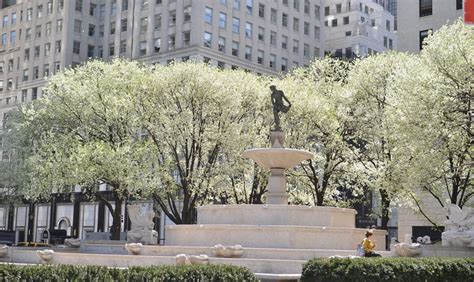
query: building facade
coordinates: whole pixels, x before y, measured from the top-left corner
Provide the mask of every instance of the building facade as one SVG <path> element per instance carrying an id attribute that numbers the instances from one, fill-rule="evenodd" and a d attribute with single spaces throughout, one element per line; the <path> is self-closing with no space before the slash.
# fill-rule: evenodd
<path id="1" fill-rule="evenodd" d="M 174 60 L 181 61 L 192 60 L 209 63 L 222 68 L 242 68 L 253 72 L 272 75 L 287 72 L 290 68 L 309 64 L 310 60 L 323 54 L 324 34 L 321 30 L 321 5 L 319 0 L 274 1 L 258 0 L 102 0 L 4 0 L 1 4 L 0 17 L 2 21 L 0 52 L 0 117 L 1 131 L 11 109 L 22 103 L 30 102 L 39 98 L 47 78 L 62 69 L 73 67 L 89 60 L 97 58 L 107 60 L 117 57 L 139 60 L 148 64 L 166 64 Z M 107 232 L 112 222 L 109 211 L 98 202 L 90 202 L 76 191 L 73 202 L 56 194 L 53 201 L 48 203 L 5 205 L 0 204 L 0 230 L 16 230 L 20 241 L 40 241 L 43 229 L 65 229 L 69 236 L 83 238 L 87 232 Z M 8 161 L 8 156 L 0 146 L 1 161 Z M 153 202 L 143 202 L 144 209 L 153 209 Z M 124 220 L 122 231 L 127 228 Z M 107 193 L 106 187 L 102 187 L 103 193 Z"/>
<path id="2" fill-rule="evenodd" d="M 397 37 L 394 31 L 394 17 L 387 9 L 388 6 L 385 1 L 377 0 L 353 1 L 327 0 L 324 9 L 324 22 L 326 37 L 325 47 L 327 52 L 333 54 L 337 57 L 341 57 L 350 59 L 355 56 L 360 57 L 389 50 L 396 49 L 397 45 Z"/>
<path id="3" fill-rule="evenodd" d="M 397 1 L 397 14 L 399 45 L 399 50 L 413 53 L 417 53 L 421 50 L 423 39 L 427 37 L 430 31 L 434 32 L 444 25 L 451 23 L 464 16 L 464 0 L 417 0 L 415 1 Z"/>

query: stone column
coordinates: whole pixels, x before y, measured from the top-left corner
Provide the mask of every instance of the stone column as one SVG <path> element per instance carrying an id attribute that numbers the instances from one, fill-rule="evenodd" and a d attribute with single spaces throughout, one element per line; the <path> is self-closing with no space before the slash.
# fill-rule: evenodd
<path id="1" fill-rule="evenodd" d="M 275 204 L 288 205 L 288 195 L 286 191 L 286 180 L 285 169 L 281 168 L 271 168 L 271 174 L 268 180 L 267 195 L 267 204 Z"/>

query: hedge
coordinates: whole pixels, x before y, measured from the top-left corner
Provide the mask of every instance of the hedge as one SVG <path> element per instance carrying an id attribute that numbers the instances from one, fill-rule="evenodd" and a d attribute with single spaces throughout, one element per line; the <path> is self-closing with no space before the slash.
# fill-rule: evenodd
<path id="1" fill-rule="evenodd" d="M 474 258 L 371 258 L 343 259 L 331 258 L 333 259 L 313 259 L 307 262 L 304 266 L 301 280 L 305 281 L 401 281 L 405 282 L 410 281 L 441 281 L 454 281 L 458 282 L 465 281 L 474 281 Z"/>
<path id="2" fill-rule="evenodd" d="M 0 281 L 197 281 L 257 281 L 256 277 L 249 269 L 242 267 L 227 265 L 209 265 L 171 266 L 141 267 L 119 268 L 110 268 L 102 266 L 84 266 L 62 265 L 28 265 L 0 264 Z"/>

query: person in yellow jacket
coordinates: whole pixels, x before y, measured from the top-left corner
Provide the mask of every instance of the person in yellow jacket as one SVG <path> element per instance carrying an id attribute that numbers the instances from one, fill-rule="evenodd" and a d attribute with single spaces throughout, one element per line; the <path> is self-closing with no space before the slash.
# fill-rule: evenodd
<path id="1" fill-rule="evenodd" d="M 366 232 L 364 240 L 362 242 L 363 248 L 365 253 L 365 257 L 381 257 L 381 255 L 374 252 L 374 250 L 376 246 L 376 244 L 369 239 L 373 236 L 373 231 L 370 230 L 366 231 Z"/>

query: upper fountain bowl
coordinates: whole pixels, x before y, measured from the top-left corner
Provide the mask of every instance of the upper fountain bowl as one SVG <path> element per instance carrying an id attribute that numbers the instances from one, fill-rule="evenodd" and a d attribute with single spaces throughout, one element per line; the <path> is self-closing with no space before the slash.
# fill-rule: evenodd
<path id="1" fill-rule="evenodd" d="M 313 158 L 313 153 L 303 150 L 292 149 L 282 148 L 257 148 L 255 149 L 250 149 L 243 152 L 243 156 L 251 159 L 261 166 L 267 169 L 278 168 L 284 169 L 288 169 L 300 164 L 302 161 Z"/>

